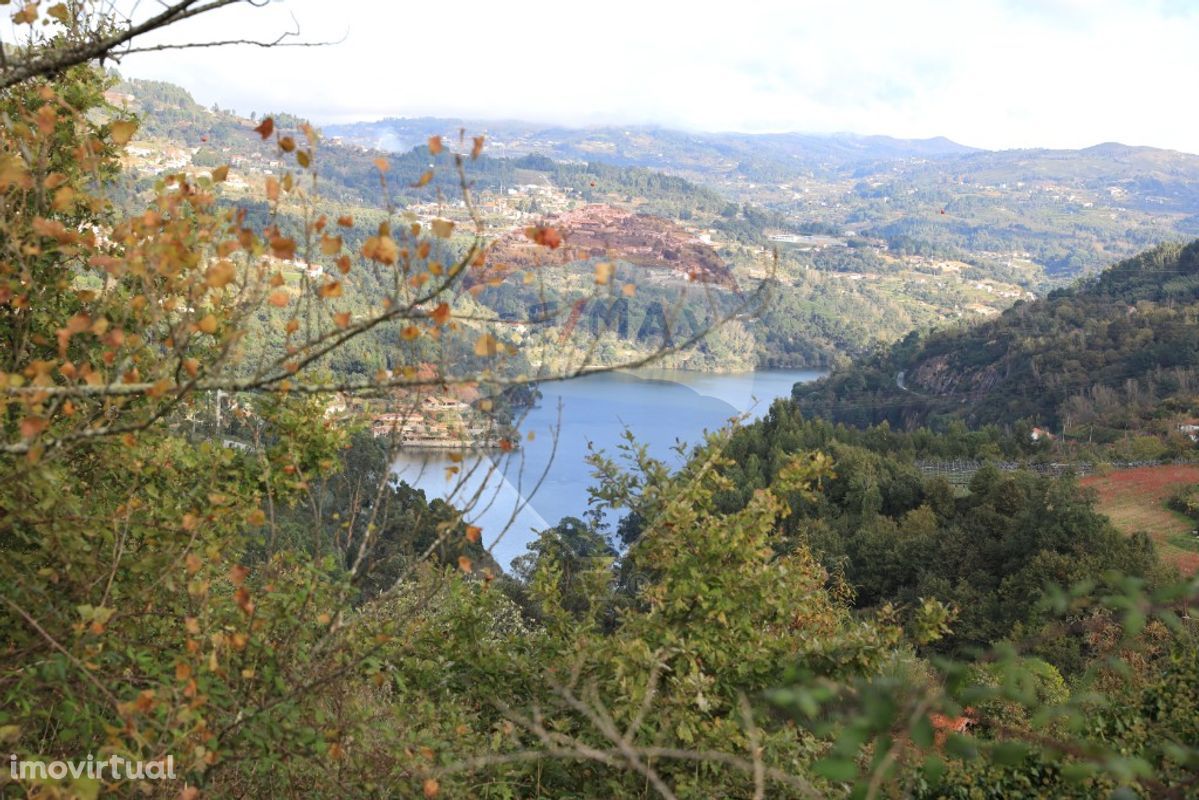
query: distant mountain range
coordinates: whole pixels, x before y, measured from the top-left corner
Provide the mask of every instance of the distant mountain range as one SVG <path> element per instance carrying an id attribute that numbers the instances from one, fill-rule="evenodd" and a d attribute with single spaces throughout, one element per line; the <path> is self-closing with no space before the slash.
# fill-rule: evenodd
<path id="1" fill-rule="evenodd" d="M 644 167 L 679 175 L 715 189 L 730 200 L 765 208 L 819 232 L 854 232 L 884 240 L 896 252 L 968 260 L 1020 257 L 1029 259 L 1057 278 L 1096 270 L 1164 241 L 1181 241 L 1199 234 L 1199 156 L 1161 149 L 1106 143 L 1078 150 L 1031 149 L 991 151 L 968 147 L 942 137 L 916 140 L 852 134 L 779 134 L 695 133 L 652 127 L 550 127 L 527 123 L 432 118 L 392 119 L 326 127 L 326 132 L 351 145 L 401 152 L 423 144 L 433 134 L 456 137 L 460 130 L 487 136 L 487 151 L 492 157 L 542 155 L 558 160 Z"/>
<path id="2" fill-rule="evenodd" d="M 570 128 L 512 121 L 489 121 L 446 118 L 389 118 L 378 121 L 325 126 L 326 133 L 352 143 L 381 150 L 404 151 L 425 143 L 429 135 L 454 135 L 460 130 L 487 135 L 489 152 L 496 156 L 539 154 L 562 160 L 601 161 L 611 164 L 713 174 L 729 173 L 763 159 L 785 169 L 826 175 L 867 163 L 964 155 L 980 151 L 942 137 L 927 139 L 903 139 L 847 133 L 823 134 L 787 133 L 757 134 L 729 133 L 695 133 L 648 126 Z"/>

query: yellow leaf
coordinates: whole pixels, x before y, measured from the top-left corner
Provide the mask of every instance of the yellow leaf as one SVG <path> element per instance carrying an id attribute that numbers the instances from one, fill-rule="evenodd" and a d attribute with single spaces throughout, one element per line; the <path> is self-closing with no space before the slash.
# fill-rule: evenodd
<path id="1" fill-rule="evenodd" d="M 68 9 L 65 3 L 58 3 L 47 9 L 47 14 L 53 18 L 64 24 L 67 24 L 69 17 Z"/>
<path id="2" fill-rule="evenodd" d="M 477 340 L 474 346 L 474 351 L 477 356 L 482 357 L 493 357 L 497 354 L 498 344 L 495 338 L 490 334 L 485 334 Z"/>
<path id="3" fill-rule="evenodd" d="M 110 137 L 115 145 L 122 146 L 128 143 L 136 131 L 138 126 L 136 122 L 125 120 L 119 120 L 112 123 L 110 127 Z"/>
<path id="4" fill-rule="evenodd" d="M 227 178 L 230 167 L 227 164 L 216 168 L 212 170 L 211 177 L 214 183 L 219 183 L 224 182 Z"/>
<path id="5" fill-rule="evenodd" d="M 200 331 L 210 335 L 215 334 L 218 326 L 218 322 L 216 318 L 213 314 L 208 314 L 200 320 L 197 325 Z"/>
<path id="6" fill-rule="evenodd" d="M 604 285 L 608 284 L 614 271 L 614 265 L 609 262 L 600 262 L 595 265 L 595 281 L 597 285 Z"/>
<path id="7" fill-rule="evenodd" d="M 627 283 L 622 287 L 622 291 L 623 295 L 627 297 L 631 297 L 635 295 L 636 289 L 635 285 L 631 283 Z"/>
<path id="8" fill-rule="evenodd" d="M 336 255 L 341 249 L 343 244 L 341 236 L 337 236 L 323 235 L 320 242 L 320 250 L 323 255 Z"/>
<path id="9" fill-rule="evenodd" d="M 432 155 L 437 155 L 443 150 L 442 137 L 438 135 L 429 137 L 428 142 L 428 147 Z"/>
<path id="10" fill-rule="evenodd" d="M 296 154 L 297 161 L 300 167 L 307 169 L 311 163 L 311 157 L 308 151 L 301 151 Z"/>
<path id="11" fill-rule="evenodd" d="M 37 10 L 38 2 L 30 2 L 18 12 L 11 17 L 15 24 L 31 24 L 36 21 L 38 15 Z"/>
<path id="12" fill-rule="evenodd" d="M 455 226 L 455 222 L 441 219 L 435 219 L 429 224 L 435 236 L 439 238 L 449 238 Z"/>
<path id="13" fill-rule="evenodd" d="M 327 299 L 332 298 L 341 297 L 343 293 L 343 288 L 341 282 L 337 281 L 330 281 L 320 287 L 318 291 L 320 296 Z"/>
<path id="14" fill-rule="evenodd" d="M 285 152 L 292 152 L 295 148 L 295 140 L 290 136 L 284 136 L 279 141 L 279 147 Z"/>

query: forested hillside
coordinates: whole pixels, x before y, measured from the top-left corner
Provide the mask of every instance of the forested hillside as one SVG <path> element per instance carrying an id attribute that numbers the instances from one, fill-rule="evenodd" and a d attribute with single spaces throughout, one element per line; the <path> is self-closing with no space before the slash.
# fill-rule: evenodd
<path id="1" fill-rule="evenodd" d="M 1199 410 L 1199 242 L 1185 246 L 1165 245 L 1114 266 L 1097 277 L 1052 293 L 1044 300 L 1019 303 L 995 319 L 981 324 L 907 336 L 902 342 L 816 384 L 796 387 L 795 397 L 804 412 L 861 425 L 887 420 L 894 425 L 942 424 L 956 418 L 973 425 L 1024 422 L 1080 442 L 1110 443 L 1149 433 L 1166 442 L 1158 447 L 1145 442 L 1144 458 L 1189 448 L 1193 443 L 1179 431 Z"/>

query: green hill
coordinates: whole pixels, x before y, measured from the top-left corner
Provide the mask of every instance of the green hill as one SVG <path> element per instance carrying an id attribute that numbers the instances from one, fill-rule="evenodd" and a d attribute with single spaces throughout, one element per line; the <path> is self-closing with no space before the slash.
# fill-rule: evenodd
<path id="1" fill-rule="evenodd" d="M 1199 409 L 1199 241 L 1186 246 L 1164 245 L 1116 265 L 1097 276 L 1033 302 L 1020 302 L 994 319 L 975 326 L 909 335 L 896 345 L 818 383 L 795 388 L 794 395 L 803 411 L 858 425 L 888 421 L 893 425 L 939 424 L 956 418 L 972 425 L 1027 423 L 1079 440 L 1101 443 L 1148 433 L 1190 444 L 1177 427 Z"/>

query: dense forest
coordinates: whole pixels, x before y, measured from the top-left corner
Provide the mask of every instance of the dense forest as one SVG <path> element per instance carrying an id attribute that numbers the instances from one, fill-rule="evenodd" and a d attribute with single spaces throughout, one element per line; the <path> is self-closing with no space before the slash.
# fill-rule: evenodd
<path id="1" fill-rule="evenodd" d="M 1199 383 L 1199 244 L 1164 245 L 1116 265 L 1097 276 L 1033 302 L 1020 302 L 994 320 L 982 324 L 908 335 L 904 340 L 817 384 L 795 387 L 795 399 L 806 412 L 860 425 L 888 420 L 893 426 L 942 425 L 956 418 L 973 425 L 1025 423 L 1026 427 L 1041 426 L 1078 443 L 1125 444 L 1128 459 L 1172 457 L 1195 450 L 1178 428 L 1199 413 L 1194 396 Z"/>

